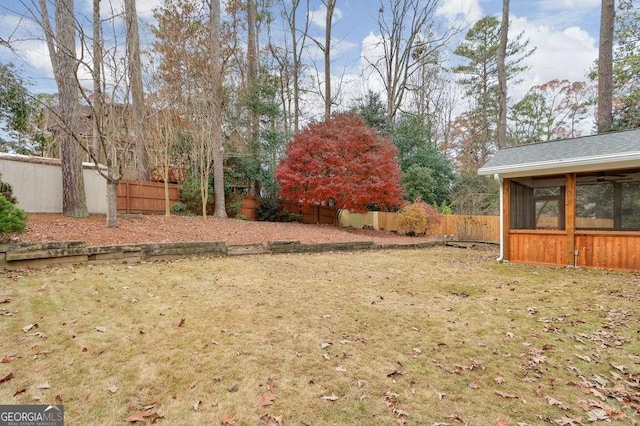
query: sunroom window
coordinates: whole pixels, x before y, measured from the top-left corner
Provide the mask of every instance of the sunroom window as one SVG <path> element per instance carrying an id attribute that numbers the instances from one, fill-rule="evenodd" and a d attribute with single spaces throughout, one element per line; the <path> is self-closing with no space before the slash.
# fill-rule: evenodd
<path id="1" fill-rule="evenodd" d="M 588 230 L 640 230 L 640 170 L 627 170 L 625 171 L 612 171 L 581 175 L 577 176 L 576 199 L 576 228 Z"/>
<path id="2" fill-rule="evenodd" d="M 565 199 L 565 178 L 550 178 L 548 179 L 520 179 L 511 181 L 510 200 L 510 229 L 536 229 L 559 230 L 565 229 L 564 213 Z"/>

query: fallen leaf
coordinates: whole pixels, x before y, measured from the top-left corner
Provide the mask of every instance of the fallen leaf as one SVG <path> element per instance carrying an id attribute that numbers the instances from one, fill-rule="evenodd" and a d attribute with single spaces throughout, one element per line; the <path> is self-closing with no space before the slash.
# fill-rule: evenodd
<path id="1" fill-rule="evenodd" d="M 437 392 L 438 398 L 440 400 L 442 400 L 447 394 L 443 392 Z"/>
<path id="2" fill-rule="evenodd" d="M 49 382 L 45 382 L 45 383 L 38 385 L 37 384 L 37 389 L 50 389 L 51 386 L 50 386 Z"/>
<path id="3" fill-rule="evenodd" d="M 1 302 L 0 300 L 0 304 L 6 304 L 11 302 L 11 299 L 10 298 L 7 298 L 3 299 Z"/>
<path id="4" fill-rule="evenodd" d="M 9 363 L 17 359 L 16 356 L 10 355 L 6 355 L 8 356 L 4 356 L 0 362 L 1 363 Z"/>
<path id="5" fill-rule="evenodd" d="M 623 373 L 625 372 L 625 368 L 627 368 L 623 365 L 618 365 L 611 363 L 610 364 L 610 365 L 618 370 Z"/>
<path id="6" fill-rule="evenodd" d="M 268 393 L 264 393 L 260 399 L 259 404 L 260 407 L 263 407 L 268 406 L 273 404 L 275 399 L 276 399 L 276 395 L 275 394 L 271 392 L 266 392 Z"/>
<path id="7" fill-rule="evenodd" d="M 273 379 L 269 378 L 267 381 L 267 389 L 269 392 L 273 392 L 275 388 L 275 383 Z"/>
<path id="8" fill-rule="evenodd" d="M 553 420 L 553 423 L 559 426 L 577 426 L 582 425 L 580 417 L 576 418 L 571 418 L 563 416 L 562 418 Z"/>
<path id="9" fill-rule="evenodd" d="M 324 353 L 323 356 L 324 359 L 326 360 L 330 360 L 329 354 L 328 353 Z"/>
<path id="10" fill-rule="evenodd" d="M 336 401 L 340 398 L 339 397 L 333 394 L 332 395 L 324 396 L 321 397 L 321 399 L 329 401 Z"/>
<path id="11" fill-rule="evenodd" d="M 10 380 L 14 377 L 12 372 L 11 372 L 7 374 L 7 375 L 0 379 L 0 384 L 4 383 Z"/>
<path id="12" fill-rule="evenodd" d="M 545 398 L 548 402 L 548 404 L 552 406 L 557 407 L 563 410 L 568 410 L 569 408 L 560 401 L 554 398 L 549 396 L 545 396 Z"/>
<path id="13" fill-rule="evenodd" d="M 55 405 L 61 405 L 63 404 L 63 400 L 62 399 L 60 394 L 56 395 L 54 399 L 55 403 Z"/>
<path id="14" fill-rule="evenodd" d="M 103 333 L 106 333 L 107 330 L 106 327 L 102 326 L 97 326 L 99 327 L 95 327 L 94 330 L 95 331 Z"/>
<path id="15" fill-rule="evenodd" d="M 321 349 L 325 349 L 329 347 L 332 344 L 329 342 L 324 342 L 322 343 L 321 344 Z"/>
<path id="16" fill-rule="evenodd" d="M 593 362 L 589 356 L 585 356 L 577 354 L 575 354 L 573 355 L 580 359 L 589 363 Z"/>
<path id="17" fill-rule="evenodd" d="M 141 411 L 134 414 L 128 418 L 127 417 L 127 421 L 132 423 L 145 421 L 146 418 L 154 415 L 154 411 L 152 410 L 148 410 L 144 411 Z"/>
<path id="18" fill-rule="evenodd" d="M 468 387 L 475 390 L 479 389 L 482 387 L 479 379 L 477 378 L 470 382 L 468 383 Z"/>
<path id="19" fill-rule="evenodd" d="M 281 426 L 282 422 L 282 416 L 271 416 L 273 415 L 267 413 L 260 417 L 261 424 L 265 426 Z"/>
<path id="20" fill-rule="evenodd" d="M 339 366 L 335 368 L 335 371 L 338 372 L 345 373 L 347 371 L 345 367 L 341 366 Z"/>
<path id="21" fill-rule="evenodd" d="M 502 419 L 500 419 L 497 424 L 497 426 L 508 426 L 508 424 L 506 420 Z"/>
<path id="22" fill-rule="evenodd" d="M 192 383 L 191 383 L 188 388 L 190 389 L 194 389 L 198 382 L 197 381 Z"/>
<path id="23" fill-rule="evenodd" d="M 36 323 L 32 323 L 27 325 L 22 328 L 23 332 L 27 333 L 29 331 L 34 328 L 38 328 L 38 324 Z"/>
<path id="24" fill-rule="evenodd" d="M 519 399 L 519 397 L 515 395 L 500 391 L 494 391 L 496 394 L 506 399 Z"/>
<path id="25" fill-rule="evenodd" d="M 182 318 L 179 323 L 178 326 L 179 327 L 183 327 L 185 323 L 185 319 L 183 318 Z"/>
<path id="26" fill-rule="evenodd" d="M 394 370 L 386 375 L 386 377 L 404 376 L 404 372 L 401 370 Z"/>
<path id="27" fill-rule="evenodd" d="M 202 403 L 203 402 L 199 400 L 195 402 L 193 406 L 192 405 L 193 410 L 197 412 L 199 409 L 199 407 Z"/>
<path id="28" fill-rule="evenodd" d="M 236 383 L 231 386 L 227 388 L 227 391 L 231 393 L 238 391 L 239 387 L 239 384 Z"/>
<path id="29" fill-rule="evenodd" d="M 602 409 L 595 409 L 593 410 L 587 411 L 586 416 L 587 414 L 587 420 L 593 422 L 601 420 L 607 420 L 609 417 L 606 411 Z"/>
<path id="30" fill-rule="evenodd" d="M 114 385 L 112 386 L 108 389 L 112 394 L 114 394 L 118 391 L 118 387 L 116 385 Z"/>
<path id="31" fill-rule="evenodd" d="M 226 426 L 230 426 L 235 424 L 239 417 L 235 416 L 231 416 L 227 413 L 224 413 L 222 417 L 221 418 L 221 425 Z"/>
<path id="32" fill-rule="evenodd" d="M 15 397 L 24 393 L 27 391 L 27 388 L 26 388 L 19 390 L 15 392 L 13 396 Z"/>
<path id="33" fill-rule="evenodd" d="M 494 382 L 497 384 L 502 384 L 506 381 L 505 380 L 502 376 L 498 376 L 494 378 Z"/>
<path id="34" fill-rule="evenodd" d="M 358 388 L 362 388 L 365 384 L 366 382 L 363 380 L 358 380 L 357 382 L 357 386 Z"/>

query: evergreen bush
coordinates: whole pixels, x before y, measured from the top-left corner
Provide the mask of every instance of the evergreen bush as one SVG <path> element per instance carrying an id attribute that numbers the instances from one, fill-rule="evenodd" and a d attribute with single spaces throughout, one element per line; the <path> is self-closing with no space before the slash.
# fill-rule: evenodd
<path id="1" fill-rule="evenodd" d="M 20 233 L 25 231 L 27 222 L 26 212 L 8 201 L 4 195 L 0 195 L 0 240 L 7 240 L 7 233 Z"/>

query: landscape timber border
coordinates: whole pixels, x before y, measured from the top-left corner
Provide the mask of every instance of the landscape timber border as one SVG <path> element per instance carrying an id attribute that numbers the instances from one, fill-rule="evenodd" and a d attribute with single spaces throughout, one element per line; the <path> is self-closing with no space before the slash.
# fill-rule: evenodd
<path id="1" fill-rule="evenodd" d="M 88 246 L 82 241 L 69 241 L 65 242 L 23 243 L 0 244 L 0 269 L 12 269 L 33 268 L 47 266 L 58 266 L 68 264 L 135 263 L 162 260 L 172 260 L 190 257 L 217 257 L 260 254 L 307 253 L 393 249 L 418 249 L 442 245 L 442 241 L 411 243 L 376 244 L 372 241 L 304 244 L 299 241 L 270 241 L 266 244 L 228 245 L 224 242 L 194 242 L 130 244 L 103 246 Z"/>

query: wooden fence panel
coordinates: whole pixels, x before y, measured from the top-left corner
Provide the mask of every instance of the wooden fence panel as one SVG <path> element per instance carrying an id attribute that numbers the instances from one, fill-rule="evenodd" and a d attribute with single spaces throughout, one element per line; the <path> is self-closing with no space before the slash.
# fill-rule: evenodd
<path id="1" fill-rule="evenodd" d="M 315 206 L 311 205 L 307 206 L 297 203 L 285 201 L 280 203 L 281 208 L 285 209 L 288 213 L 298 214 L 302 214 L 302 223 L 309 224 L 325 224 L 334 225 L 336 224 L 337 210 L 334 208 L 322 206 Z"/>
<path id="2" fill-rule="evenodd" d="M 475 241 L 500 242 L 500 216 L 487 216 L 447 215 L 443 215 L 441 223 L 432 227 L 428 232 L 430 235 L 444 235 L 453 236 L 453 238 L 459 240 Z"/>
<path id="3" fill-rule="evenodd" d="M 117 190 L 117 209 L 119 213 L 165 214 L 165 204 L 164 183 L 123 180 L 119 184 Z M 171 206 L 179 201 L 179 186 L 175 184 L 169 184 L 169 198 Z"/>
<path id="4" fill-rule="evenodd" d="M 427 232 L 428 235 L 446 235 L 458 240 L 477 241 L 496 242 L 500 241 L 500 216 L 474 216 L 452 215 L 441 215 L 442 221 L 438 224 L 431 227 Z M 383 230 L 389 232 L 399 232 L 399 225 L 400 217 L 398 213 L 382 212 L 370 212 L 363 214 L 359 214 L 351 213 L 345 210 L 341 214 L 340 221 L 340 225 L 349 227 L 360 228 L 368 226 L 378 230 Z"/>

